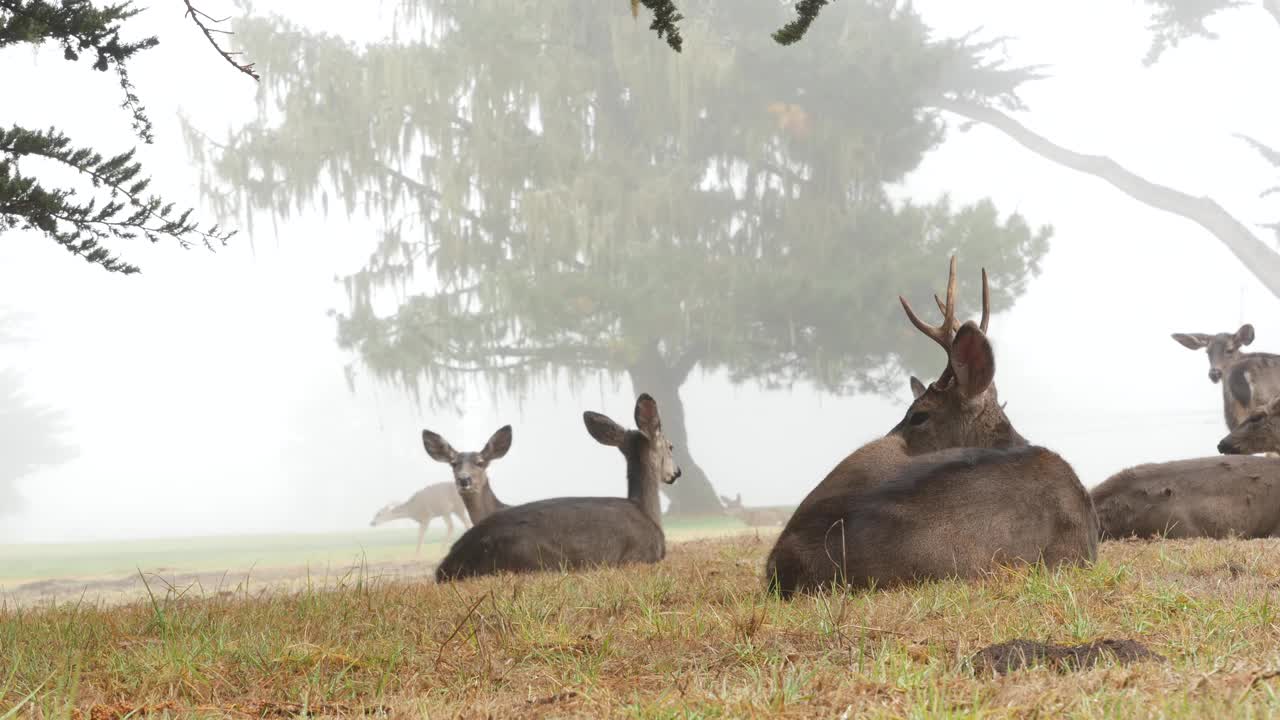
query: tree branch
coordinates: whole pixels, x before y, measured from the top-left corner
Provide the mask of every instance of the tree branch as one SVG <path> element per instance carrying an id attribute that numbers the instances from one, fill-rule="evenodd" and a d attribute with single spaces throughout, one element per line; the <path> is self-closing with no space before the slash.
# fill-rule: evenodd
<path id="1" fill-rule="evenodd" d="M 1032 131 L 1016 120 L 997 109 L 947 98 L 932 101 L 935 107 L 993 127 L 1040 156 L 1062 166 L 1105 180 L 1132 198 L 1152 207 L 1177 215 L 1196 223 L 1219 239 L 1273 294 L 1280 298 L 1280 256 L 1215 201 L 1207 197 L 1195 197 L 1169 187 L 1150 182 L 1105 156 L 1082 154 L 1065 148 Z"/>
<path id="2" fill-rule="evenodd" d="M 1280 24 L 1280 0 L 1262 0 L 1262 6 L 1265 11 L 1269 13 L 1278 24 Z"/>
<path id="3" fill-rule="evenodd" d="M 216 29 L 212 30 L 202 22 L 201 17 L 215 24 L 225 22 L 226 18 L 218 20 L 199 10 L 192 5 L 191 0 L 184 0 L 187 10 L 186 14 L 202 32 L 217 52 L 230 64 L 256 81 L 260 80 L 259 76 L 253 69 L 254 63 L 241 64 L 232 57 L 241 53 L 225 51 L 216 41 L 211 33 L 216 32 L 228 35 L 233 34 L 227 31 Z"/>

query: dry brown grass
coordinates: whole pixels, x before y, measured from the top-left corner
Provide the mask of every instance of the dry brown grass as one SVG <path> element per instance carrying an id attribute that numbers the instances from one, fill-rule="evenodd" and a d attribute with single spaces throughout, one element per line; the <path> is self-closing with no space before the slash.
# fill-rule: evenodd
<path id="1" fill-rule="evenodd" d="M 195 716 L 382 715 L 413 717 L 1264 717 L 1280 711 L 1276 614 L 1271 605 L 1280 584 L 1280 541 L 1105 542 L 1096 566 L 1053 573 L 1038 569 L 1008 570 L 980 582 L 942 582 L 888 592 L 825 595 L 784 602 L 764 595 L 758 575 L 773 534 L 673 544 L 667 560 L 656 566 L 584 573 L 491 578 L 440 587 L 430 582 L 371 582 L 352 577 L 343 588 L 251 597 L 173 595 L 113 608 L 70 605 L 0 611 L 0 708 L 47 717 Z M 969 658 L 983 646 L 1016 638 L 1075 645 L 1104 638 L 1137 639 L 1169 660 L 1120 666 L 1111 661 L 1073 674 L 1039 667 L 997 678 L 975 673 Z"/>

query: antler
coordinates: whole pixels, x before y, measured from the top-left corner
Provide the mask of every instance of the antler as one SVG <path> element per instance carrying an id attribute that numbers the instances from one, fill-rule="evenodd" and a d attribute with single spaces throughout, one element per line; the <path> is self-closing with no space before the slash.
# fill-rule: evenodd
<path id="1" fill-rule="evenodd" d="M 984 267 L 981 271 L 982 281 L 982 316 L 980 328 L 985 334 L 987 331 L 990 317 L 989 288 L 987 273 Z M 941 299 L 934 293 L 935 302 L 942 313 L 946 316 L 947 310 Z M 951 328 L 952 336 L 957 332 L 960 326 L 958 319 L 953 316 L 953 320 Z"/>
<path id="2" fill-rule="evenodd" d="M 935 300 L 943 314 L 943 322 L 938 326 L 931 326 L 922 321 L 915 313 L 905 298 L 899 295 L 900 302 L 911 323 L 922 333 L 936 342 L 945 350 L 949 352 L 952 340 L 959 327 L 955 314 L 955 298 L 957 277 L 956 266 L 956 256 L 951 256 L 949 278 L 946 293 L 947 300 L 945 304 L 935 295 Z"/>
<path id="3" fill-rule="evenodd" d="M 940 345 L 950 357 L 951 344 L 960 328 L 961 324 L 956 316 L 955 298 L 957 282 L 956 258 L 953 254 L 951 258 L 945 304 L 937 294 L 933 296 L 936 304 L 943 316 L 943 322 L 937 326 L 931 326 L 923 322 L 914 312 L 903 296 L 898 297 L 908 318 L 917 329 Z M 990 315 L 990 296 L 987 272 L 984 267 L 981 272 L 982 280 L 982 315 L 979 327 L 984 334 L 988 330 Z M 934 385 L 945 386 L 951 378 L 952 369 L 950 362 Z"/>

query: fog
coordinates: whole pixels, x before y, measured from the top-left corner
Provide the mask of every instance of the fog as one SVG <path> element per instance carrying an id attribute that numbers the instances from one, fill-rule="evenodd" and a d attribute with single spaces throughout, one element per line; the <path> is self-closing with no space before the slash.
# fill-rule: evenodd
<path id="1" fill-rule="evenodd" d="M 77 259 L 39 233 L 19 230 L 0 234 L 0 313 L 16 313 L 19 342 L 0 345 L 0 366 L 21 373 L 24 398 L 65 413 L 65 438 L 76 456 L 19 478 L 13 507 L 0 509 L 0 542 L 25 543 L 256 532 L 306 532 L 365 527 L 377 508 L 451 474 L 422 451 L 421 429 L 439 431 L 459 450 L 476 450 L 502 424 L 514 425 L 514 447 L 490 472 L 495 490 L 509 504 L 564 494 L 622 495 L 624 466 L 618 452 L 595 443 L 583 429 L 582 410 L 597 410 L 629 426 L 635 394 L 625 374 L 531 386 L 522 396 L 477 382 L 456 400 L 459 408 L 437 407 L 358 368 L 352 393 L 342 370 L 354 357 L 337 346 L 331 310 L 345 311 L 348 298 L 335 277 L 357 272 L 377 244 L 380 218 L 305 208 L 275 222 L 264 213 L 216 254 L 163 242 L 112 247 L 144 272 L 125 278 Z M 1212 455 L 1223 433 L 1221 389 L 1207 380 L 1207 359 L 1170 341 L 1171 332 L 1228 332 L 1249 321 L 1258 331 L 1250 350 L 1280 352 L 1280 302 L 1217 238 L 1185 219 L 1143 205 L 1099 179 L 1061 168 L 986 125 L 967 129 L 949 115 L 947 137 L 891 195 L 925 201 L 947 192 L 957 205 L 990 197 L 1002 216 L 1015 212 L 1054 229 L 1046 256 L 1014 306 L 991 319 L 1000 396 L 1021 434 L 1064 455 L 1088 487 L 1130 464 Z M 1280 58 L 1274 23 L 1256 9 L 1226 12 L 1211 21 L 1221 40 L 1190 39 L 1147 68 L 1149 8 L 1142 3 L 1044 3 L 923 0 L 913 6 L 938 37 L 955 37 L 981 26 L 984 37 L 1006 36 L 1012 65 L 1046 65 L 1050 77 L 1026 84 L 1018 121 L 1067 148 L 1109 157 L 1151 181 L 1216 200 L 1264 239 L 1280 212 L 1280 199 L 1259 197 L 1277 174 L 1233 133 L 1280 147 L 1280 97 L 1271 92 Z M 733 382 L 725 370 L 695 371 L 681 389 L 691 450 L 718 492 L 758 504 L 796 503 L 845 454 L 897 424 L 911 397 L 902 374 L 896 396 L 828 394 L 805 382 L 780 390 Z M 156 143 L 138 150 L 156 191 L 213 219 L 179 123 L 179 112 L 216 139 L 256 116 L 260 87 L 220 59 L 175 3 L 156 3 L 126 26 L 133 35 L 157 34 L 162 44 L 132 61 L 132 79 L 155 124 Z M 116 153 L 135 145 L 114 77 L 62 59 L 59 47 L 0 50 L 7 99 L 0 108 L 0 126 L 58 127 L 81 144 Z M 347 4 L 255 2 L 254 14 L 277 13 L 304 27 L 361 43 L 385 38 L 408 24 L 391 6 L 353 14 Z M 939 255 L 926 270 L 942 290 L 948 258 Z M 959 272 L 971 282 L 979 269 L 960 252 Z M 632 30 L 659 46 L 643 14 Z M 240 12 L 230 2 L 202 9 L 215 16 Z M 626 13 L 624 2 L 600 3 L 600 13 Z M 817 21 L 837 19 L 836 2 Z"/>

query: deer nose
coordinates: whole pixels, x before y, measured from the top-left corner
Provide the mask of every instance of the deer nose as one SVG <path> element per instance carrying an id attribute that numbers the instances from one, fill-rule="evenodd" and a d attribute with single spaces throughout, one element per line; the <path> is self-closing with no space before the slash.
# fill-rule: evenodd
<path id="1" fill-rule="evenodd" d="M 470 489 L 472 484 L 471 478 L 472 477 L 468 476 L 457 477 L 457 482 L 458 486 L 462 489 Z"/>
<path id="2" fill-rule="evenodd" d="M 1220 370 L 1214 368 L 1209 371 L 1209 379 L 1214 383 L 1218 382 L 1221 378 L 1222 374 Z"/>
<path id="3" fill-rule="evenodd" d="M 682 473 L 682 470 L 678 467 L 676 467 L 676 468 L 673 475 L 673 481 L 681 477 Z"/>
<path id="4" fill-rule="evenodd" d="M 1236 449 L 1229 439 L 1230 438 L 1225 438 L 1220 441 L 1217 447 L 1219 454 L 1236 454 Z"/>

